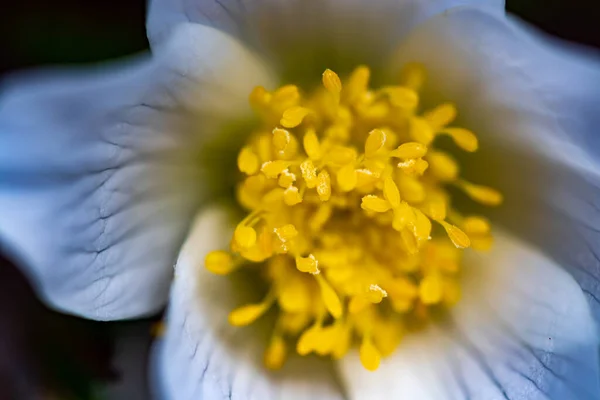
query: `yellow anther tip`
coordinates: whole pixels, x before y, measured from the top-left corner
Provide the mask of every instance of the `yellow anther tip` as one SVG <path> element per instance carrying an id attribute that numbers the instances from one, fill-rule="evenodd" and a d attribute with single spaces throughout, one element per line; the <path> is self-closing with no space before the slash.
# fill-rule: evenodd
<path id="1" fill-rule="evenodd" d="M 323 84 L 327 91 L 333 94 L 339 94 L 342 89 L 342 84 L 340 79 L 338 75 L 333 71 L 327 68 L 322 75 L 322 80 Z"/>
<path id="2" fill-rule="evenodd" d="M 331 196 L 331 187 L 330 176 L 327 171 L 323 170 L 318 174 L 317 179 L 317 183 L 316 187 L 319 198 L 321 201 L 325 202 L 329 200 Z"/>
<path id="3" fill-rule="evenodd" d="M 329 284 L 321 274 L 315 275 L 319 284 L 321 291 L 322 296 L 325 306 L 331 315 L 336 319 L 340 318 L 343 312 L 341 303 L 339 298 L 337 294 L 333 288 Z"/>
<path id="4" fill-rule="evenodd" d="M 232 311 L 229 315 L 228 320 L 231 325 L 236 326 L 245 326 L 250 324 L 260 317 L 266 310 L 266 307 L 262 304 L 251 304 L 249 305 L 243 306 Z"/>
<path id="5" fill-rule="evenodd" d="M 265 88 L 261 86 L 256 86 L 252 91 L 249 96 L 249 100 L 252 105 L 259 108 L 267 106 L 271 99 L 271 95 Z"/>
<path id="6" fill-rule="evenodd" d="M 417 142 L 408 142 L 401 145 L 390 153 L 390 156 L 399 158 L 404 159 L 416 159 L 424 157 L 427 153 L 427 146 L 421 143 Z"/>
<path id="7" fill-rule="evenodd" d="M 261 167 L 261 171 L 269 178 L 274 179 L 276 178 L 287 169 L 290 163 L 282 160 L 277 160 L 275 161 L 268 161 L 264 163 Z"/>
<path id="8" fill-rule="evenodd" d="M 443 283 L 441 279 L 438 275 L 431 275 L 426 277 L 420 282 L 419 291 L 419 296 L 421 300 L 424 304 L 436 304 L 442 300 L 443 292 Z"/>
<path id="9" fill-rule="evenodd" d="M 286 128 L 294 128 L 301 124 L 304 119 L 310 112 L 310 110 L 306 108 L 298 106 L 294 106 L 284 111 L 283 115 L 279 123 Z"/>
<path id="10" fill-rule="evenodd" d="M 368 133 L 367 139 L 365 143 L 365 157 L 372 157 L 376 155 L 378 151 L 384 147 L 387 138 L 386 134 L 383 130 L 379 129 L 375 129 Z"/>
<path id="11" fill-rule="evenodd" d="M 474 133 L 466 129 L 462 128 L 447 128 L 442 131 L 450 135 L 456 144 L 464 150 L 470 152 L 475 152 L 478 148 L 478 140 Z"/>
<path id="12" fill-rule="evenodd" d="M 486 219 L 479 217 L 471 216 L 464 219 L 462 226 L 466 233 L 474 234 L 478 234 L 480 235 L 489 233 L 490 229 L 490 224 Z"/>
<path id="13" fill-rule="evenodd" d="M 296 257 L 296 265 L 297 269 L 301 272 L 314 274 L 318 274 L 320 272 L 318 266 L 318 261 L 313 254 L 308 255 L 310 256 L 304 257 Z"/>
<path id="14" fill-rule="evenodd" d="M 362 198 L 361 208 L 365 210 L 374 212 L 381 213 L 389 211 L 391 207 L 390 203 L 386 200 L 374 195 L 367 195 Z"/>
<path id="15" fill-rule="evenodd" d="M 462 249 L 466 248 L 470 246 L 470 240 L 468 236 L 461 230 L 459 228 L 444 221 L 440 221 L 440 222 L 446 231 L 448 236 L 456 247 Z"/>
<path id="16" fill-rule="evenodd" d="M 321 152 L 319 140 L 317 136 L 315 131 L 312 129 L 306 132 L 303 139 L 303 143 L 304 149 L 310 159 L 315 160 L 319 160 L 321 157 Z"/>
<path id="17" fill-rule="evenodd" d="M 245 226 L 238 226 L 234 233 L 234 237 L 237 244 L 243 248 L 249 248 L 253 246 L 256 242 L 257 236 L 256 232 L 253 228 Z"/>
<path id="18" fill-rule="evenodd" d="M 258 171 L 259 165 L 259 160 L 255 153 L 248 147 L 244 147 L 239 153 L 237 161 L 238 165 L 238 169 L 242 172 L 248 175 L 252 175 Z"/>
<path id="19" fill-rule="evenodd" d="M 486 186 L 476 185 L 472 184 L 468 182 L 463 181 L 458 183 L 462 187 L 466 194 L 474 200 L 485 205 L 492 206 L 498 206 L 503 202 L 503 198 L 502 194 L 498 191 L 492 188 Z"/>
<path id="20" fill-rule="evenodd" d="M 229 274 L 227 273 L 231 272 L 234 266 L 233 261 L 231 256 L 228 252 L 222 251 L 213 251 L 209 252 L 205 258 L 205 266 L 207 270 L 215 274 L 222 275 Z"/>
<path id="21" fill-rule="evenodd" d="M 381 355 L 377 348 L 375 347 L 370 339 L 363 339 L 360 349 L 359 353 L 361 362 L 364 368 L 370 371 L 376 371 L 379 367 L 381 360 Z"/>
<path id="22" fill-rule="evenodd" d="M 375 304 L 380 303 L 383 299 L 384 298 L 388 296 L 387 292 L 380 287 L 380 286 L 375 284 L 371 284 L 367 293 L 367 297 L 370 302 Z"/>
<path id="23" fill-rule="evenodd" d="M 384 186 L 383 190 L 384 194 L 384 198 L 388 201 L 392 208 L 396 208 L 400 206 L 401 199 L 399 189 L 394 181 L 391 177 L 387 177 L 384 181 Z"/>
<path id="24" fill-rule="evenodd" d="M 275 336 L 271 341 L 265 352 L 264 357 L 264 363 L 266 367 L 272 370 L 276 370 L 280 369 L 283 365 L 287 354 L 287 350 L 284 339 L 279 336 Z"/>
<path id="25" fill-rule="evenodd" d="M 293 186 L 289 186 L 285 191 L 283 195 L 284 200 L 285 204 L 289 206 L 293 206 L 298 204 L 302 202 L 302 197 L 299 192 L 298 188 Z"/>
<path id="26" fill-rule="evenodd" d="M 279 128 L 275 128 L 272 133 L 273 137 L 272 142 L 273 140 L 273 145 L 277 151 L 284 151 L 290 143 L 291 139 L 291 135 L 287 130 Z"/>

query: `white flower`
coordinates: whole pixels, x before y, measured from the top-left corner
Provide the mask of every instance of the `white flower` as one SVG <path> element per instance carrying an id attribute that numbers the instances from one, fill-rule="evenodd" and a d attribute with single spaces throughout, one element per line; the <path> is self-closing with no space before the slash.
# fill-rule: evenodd
<path id="1" fill-rule="evenodd" d="M 598 146 L 595 129 L 599 124 L 600 62 L 596 56 L 551 40 L 503 13 L 501 1 L 400 0 L 396 1 L 232 1 L 156 0 L 151 3 L 147 27 L 153 54 L 112 67 L 97 66 L 94 70 L 26 73 L 4 83 L 0 99 L 0 236 L 9 253 L 19 260 L 45 302 L 65 312 L 101 320 L 132 318 L 157 311 L 166 303 L 176 258 L 176 277 L 171 292 L 167 332 L 156 354 L 154 376 L 164 397 L 172 399 L 307 399 L 320 398 L 389 399 L 595 399 L 600 397 L 597 320 L 600 291 L 597 240 L 600 232 Z M 224 315 L 239 303 L 223 279 L 206 273 L 201 266 L 207 252 L 227 244 L 231 228 L 224 209 L 211 204 L 213 170 L 207 169 L 205 143 L 246 112 L 247 95 L 256 84 L 272 88 L 282 74 L 300 81 L 329 67 L 343 69 L 365 61 L 383 74 L 408 61 L 422 61 L 430 74 L 430 99 L 453 99 L 458 105 L 466 125 L 479 133 L 481 151 L 464 168 L 504 191 L 507 202 L 495 219 L 502 228 L 493 251 L 484 255 L 467 253 L 464 297 L 446 322 L 406 338 L 397 351 L 374 374 L 363 370 L 355 356 L 345 358 L 335 366 L 309 358 L 292 360 L 277 374 L 266 373 L 260 364 L 261 338 L 227 325 Z M 191 224 L 191 231 L 177 260 L 177 253 Z"/>

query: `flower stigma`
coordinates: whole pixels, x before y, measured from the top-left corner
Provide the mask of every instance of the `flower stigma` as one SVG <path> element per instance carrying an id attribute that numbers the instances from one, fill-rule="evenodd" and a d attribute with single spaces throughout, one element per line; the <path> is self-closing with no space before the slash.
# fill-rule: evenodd
<path id="1" fill-rule="evenodd" d="M 494 207 L 502 202 L 502 195 L 494 189 L 469 182 L 460 177 L 458 164 L 448 152 L 435 147 L 436 137 L 447 136 L 461 151 L 474 152 L 478 147 L 477 137 L 469 130 L 451 125 L 458 113 L 453 103 L 445 103 L 424 112 L 419 112 L 419 90 L 425 80 L 425 69 L 419 64 L 409 64 L 404 67 L 398 84 L 375 89 L 369 87 L 370 69 L 359 65 L 343 83 L 336 73 L 328 69 L 322 74 L 322 86 L 306 94 L 294 85 L 285 85 L 271 92 L 259 86 L 250 93 L 250 103 L 260 119 L 262 128 L 252 134 L 238 155 L 237 164 L 241 176 L 237 191 L 238 202 L 249 213 L 235 228 L 229 249 L 213 251 L 206 256 L 205 266 L 212 273 L 226 275 L 240 268 L 249 268 L 264 279 L 270 288 L 263 301 L 238 307 L 229 314 L 229 322 L 236 327 L 250 324 L 272 309 L 277 316 L 271 338 L 264 355 L 264 364 L 271 369 L 280 369 L 291 350 L 306 356 L 309 352 L 339 360 L 353 347 L 357 347 L 363 367 L 372 371 L 396 349 L 405 333 L 416 330 L 457 303 L 461 297 L 460 278 L 462 249 L 488 250 L 493 242 L 488 220 L 478 215 L 462 215 L 452 207 L 449 187 L 456 188 L 478 203 Z"/>

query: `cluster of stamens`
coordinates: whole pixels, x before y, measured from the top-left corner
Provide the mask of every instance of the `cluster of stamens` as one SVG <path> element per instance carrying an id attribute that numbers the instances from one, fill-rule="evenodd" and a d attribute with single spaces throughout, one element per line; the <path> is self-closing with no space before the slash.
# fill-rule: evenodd
<path id="1" fill-rule="evenodd" d="M 263 123 L 263 128 L 253 133 L 238 155 L 238 167 L 242 177 L 237 190 L 238 201 L 249 213 L 235 229 L 229 251 L 213 251 L 205 258 L 206 269 L 217 274 L 228 274 L 240 268 L 251 268 L 266 281 L 270 288 L 260 303 L 245 305 L 230 312 L 229 322 L 236 326 L 248 325 L 273 308 L 278 315 L 264 358 L 266 366 L 273 369 L 281 368 L 291 348 L 301 355 L 312 353 L 339 359 L 354 345 L 358 346 L 362 365 L 369 370 L 377 369 L 381 359 L 394 351 L 405 332 L 420 328 L 431 318 L 455 304 L 460 298 L 459 274 L 462 249 L 469 247 L 484 251 L 492 245 L 489 221 L 479 216 L 464 216 L 452 208 L 446 186 L 453 185 L 478 203 L 497 206 L 503 199 L 496 190 L 460 179 L 457 162 L 448 154 L 432 146 L 437 136 L 449 136 L 461 150 L 472 152 L 478 149 L 477 137 L 467 129 L 450 126 L 457 112 L 453 104 L 446 103 L 419 114 L 419 90 L 425 80 L 425 72 L 421 65 L 411 64 L 404 68 L 399 85 L 373 90 L 369 88 L 370 70 L 364 66 L 357 67 L 343 85 L 337 74 L 330 70 L 323 72 L 322 87 L 303 95 L 295 85 L 286 85 L 272 92 L 258 86 L 250 95 L 251 104 Z"/>

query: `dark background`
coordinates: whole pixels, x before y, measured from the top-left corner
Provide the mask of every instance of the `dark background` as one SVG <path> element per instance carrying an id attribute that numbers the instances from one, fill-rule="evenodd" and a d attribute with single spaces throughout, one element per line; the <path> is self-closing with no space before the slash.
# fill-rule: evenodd
<path id="1" fill-rule="evenodd" d="M 0 400 L 73 399 L 77 400 L 98 399 L 136 400 L 148 398 L 146 375 L 147 350 L 151 341 L 150 327 L 161 316 L 143 321 L 111 323 L 92 322 L 63 315 L 47 310 L 35 297 L 28 283 L 12 264 L 0 255 Z M 145 0 L 10 0 L 10 5 L 0 4 L 0 76 L 11 71 L 32 66 L 89 62 L 110 59 L 145 50 L 148 46 L 144 28 L 146 7 Z M 508 10 L 554 35 L 576 42 L 600 48 L 600 0 L 507 0 Z"/>

